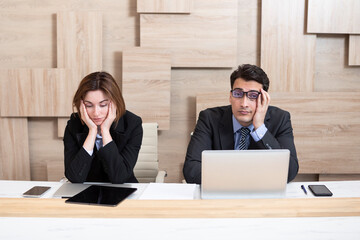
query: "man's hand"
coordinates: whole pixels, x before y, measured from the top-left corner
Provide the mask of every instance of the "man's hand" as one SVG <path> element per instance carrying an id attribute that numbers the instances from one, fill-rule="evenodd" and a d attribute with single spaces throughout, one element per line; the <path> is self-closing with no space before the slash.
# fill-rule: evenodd
<path id="1" fill-rule="evenodd" d="M 253 123 L 255 130 L 259 128 L 263 123 L 264 125 L 264 121 L 267 110 L 270 103 L 270 96 L 265 90 L 261 89 L 261 93 L 258 98 L 257 101 L 257 106 L 256 111 L 253 117 Z"/>

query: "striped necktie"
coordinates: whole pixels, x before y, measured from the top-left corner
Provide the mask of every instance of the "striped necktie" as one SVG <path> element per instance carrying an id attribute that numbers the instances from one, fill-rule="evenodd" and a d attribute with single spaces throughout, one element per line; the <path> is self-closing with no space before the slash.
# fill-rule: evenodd
<path id="1" fill-rule="evenodd" d="M 246 139 L 250 132 L 249 128 L 243 127 L 237 131 L 240 132 L 240 138 L 237 149 L 240 150 L 246 150 L 247 148 Z"/>

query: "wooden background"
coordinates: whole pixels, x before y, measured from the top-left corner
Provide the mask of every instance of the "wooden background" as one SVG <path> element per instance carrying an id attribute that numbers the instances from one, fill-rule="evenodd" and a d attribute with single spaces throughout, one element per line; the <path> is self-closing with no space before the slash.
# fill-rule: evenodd
<path id="1" fill-rule="evenodd" d="M 291 112 L 300 165 L 299 179 L 359 179 L 360 173 L 360 13 L 360 1 L 356 0 L 126 0 L 111 0 L 0 0 L 0 11 L 0 179 L 53 180 L 54 172 L 63 172 L 63 149 L 62 136 L 67 119 L 72 111 L 71 99 L 78 83 L 84 75 L 92 71 L 105 70 L 115 77 L 122 89 L 129 110 L 139 114 L 145 122 L 159 122 L 159 155 L 160 169 L 168 171 L 166 182 L 179 182 L 183 179 L 182 171 L 187 145 L 196 122 L 198 110 L 205 107 L 228 104 L 229 76 L 237 65 L 247 63 L 259 65 L 266 71 L 270 79 L 270 91 L 273 104 Z"/>

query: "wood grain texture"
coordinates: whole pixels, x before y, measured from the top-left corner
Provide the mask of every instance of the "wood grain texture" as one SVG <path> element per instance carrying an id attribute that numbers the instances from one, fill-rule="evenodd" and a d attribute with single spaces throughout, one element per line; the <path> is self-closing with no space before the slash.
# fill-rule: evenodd
<path id="1" fill-rule="evenodd" d="M 64 166 L 64 151 L 63 140 L 58 138 L 57 123 L 57 118 L 48 118 L 42 117 L 40 118 L 29 118 L 28 123 L 29 129 L 28 133 L 29 139 L 30 165 L 31 175 L 31 180 L 36 181 L 60 180 L 56 176 L 64 176 L 64 172 L 62 168 L 57 169 L 56 174 L 52 174 L 52 170 L 48 171 L 48 165 L 57 166 Z M 52 175 L 47 175 L 50 173 Z"/>
<path id="2" fill-rule="evenodd" d="M 354 66 L 360 66 L 360 35 L 350 35 L 349 38 L 349 65 Z"/>
<path id="3" fill-rule="evenodd" d="M 360 34 L 360 1 L 356 0 L 345 0 L 347 1 L 339 0 L 308 0 L 307 25 L 307 33 L 337 33 Z"/>
<path id="4" fill-rule="evenodd" d="M 142 117 L 143 122 L 157 122 L 160 130 L 165 130 L 170 128 L 170 91 L 171 69 L 171 56 L 169 52 L 159 49 L 141 48 L 131 48 L 123 51 L 123 73 L 122 90 L 127 109 Z"/>
<path id="5" fill-rule="evenodd" d="M 319 181 L 359 181 L 360 179 L 360 174 L 320 174 L 319 177 Z"/>
<path id="6" fill-rule="evenodd" d="M 334 91 L 339 92 L 360 92 L 360 86 L 359 81 L 360 71 L 360 67 L 349 67 L 347 63 L 348 53 L 348 39 L 347 35 L 318 35 L 316 41 L 316 55 L 315 66 L 316 64 L 315 73 L 315 92 L 330 92 Z"/>
<path id="7" fill-rule="evenodd" d="M 193 0 L 137 0 L 137 12 L 140 13 L 190 13 L 192 8 L 192 4 Z"/>
<path id="8" fill-rule="evenodd" d="M 140 47 L 151 47 L 168 49 L 172 54 L 172 67 L 234 67 L 236 61 L 237 41 L 237 0 L 231 0 L 217 1 L 211 0 L 198 0 L 194 2 L 194 9 L 190 15 L 151 14 L 140 14 Z"/>
<path id="9" fill-rule="evenodd" d="M 228 200 L 163 200 L 125 200 L 116 207 L 111 208 L 91 206 L 89 205 L 67 204 L 64 199 L 52 199 L 0 198 L 0 207 L 1 217 L 37 217 L 76 218 L 250 218 L 261 217 L 266 218 L 273 217 L 329 217 L 352 216 L 360 216 L 360 198 L 321 198 L 299 199 L 274 199 L 270 201 L 267 199 L 250 199 Z"/>
<path id="10" fill-rule="evenodd" d="M 0 118 L 0 130 L 1 134 L 0 147 L 0 180 L 30 180 L 30 167 L 29 148 L 28 129 L 28 125 L 27 118 Z"/>
<path id="11" fill-rule="evenodd" d="M 40 12 L 25 11 L 21 10 L 17 11 L 8 11 L 6 6 L 0 8 L 0 53 L 1 68 L 35 68 L 33 67 L 49 68 L 56 67 L 56 59 L 53 58 L 53 54 L 56 54 L 56 37 L 53 31 L 53 27 L 56 23 L 55 17 L 51 14 Z"/>
<path id="12" fill-rule="evenodd" d="M 57 118 L 57 124 L 58 136 L 59 138 L 63 138 L 65 129 L 67 124 L 67 122 L 69 119 L 69 117 L 65 118 Z"/>
<path id="13" fill-rule="evenodd" d="M 304 22 L 305 0 L 262 0 L 261 31 L 261 66 L 268 76 L 271 82 L 270 87 L 272 91 L 283 92 L 297 92 L 295 91 L 309 92 L 313 91 L 314 85 L 315 51 L 316 35 L 304 35 Z"/>
<path id="14" fill-rule="evenodd" d="M 64 176 L 65 178 L 64 163 L 65 162 L 55 161 L 47 161 L 46 163 L 47 177 L 47 181 L 60 181 Z"/>
<path id="15" fill-rule="evenodd" d="M 0 69 L 0 75 L 2 76 L 0 80 L 2 86 L 7 86 L 1 88 L 0 105 L 0 116 L 5 117 L 49 116 L 69 116 L 72 111 L 71 108 L 71 100 L 76 89 L 77 83 L 75 86 L 73 82 L 67 80 L 73 78 L 73 71 L 62 69 Z"/>
<path id="16" fill-rule="evenodd" d="M 353 92 L 349 92 L 345 94 L 340 92 L 315 92 L 313 93 L 271 93 L 271 105 L 279 107 L 290 112 L 297 152 L 300 166 L 299 173 L 310 174 L 356 174 L 360 173 L 360 149 L 357 147 L 360 143 L 360 112 L 353 109 L 360 109 L 360 93 Z M 200 94 L 197 97 L 197 117 L 200 110 L 211 107 L 225 105 L 229 104 L 229 95 L 223 92 Z"/>
<path id="17" fill-rule="evenodd" d="M 59 68 L 65 68 L 74 69 L 78 72 L 80 80 L 89 73 L 102 70 L 102 14 L 99 12 L 61 12 L 57 14 L 57 63 Z"/>

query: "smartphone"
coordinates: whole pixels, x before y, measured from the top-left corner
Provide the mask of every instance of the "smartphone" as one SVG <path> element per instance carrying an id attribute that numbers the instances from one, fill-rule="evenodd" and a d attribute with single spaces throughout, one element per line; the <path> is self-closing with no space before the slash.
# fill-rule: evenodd
<path id="1" fill-rule="evenodd" d="M 308 185 L 308 187 L 315 196 L 331 196 L 334 194 L 324 185 Z"/>
<path id="2" fill-rule="evenodd" d="M 24 193 L 23 192 L 23 197 L 39 197 L 43 195 L 43 194 L 47 191 L 52 187 L 42 186 L 35 186 L 33 187 Z"/>

